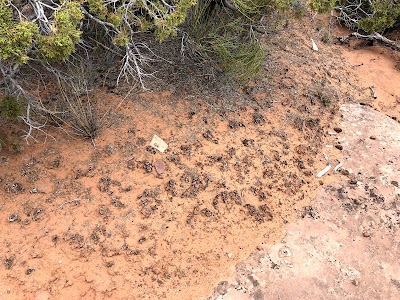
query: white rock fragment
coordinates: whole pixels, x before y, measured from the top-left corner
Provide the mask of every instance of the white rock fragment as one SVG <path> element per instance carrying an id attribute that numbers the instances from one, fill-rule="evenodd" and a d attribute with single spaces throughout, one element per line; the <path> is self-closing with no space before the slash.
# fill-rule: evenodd
<path id="1" fill-rule="evenodd" d="M 316 44 L 313 39 L 311 39 L 312 45 L 312 49 L 315 51 L 319 51 L 319 49 L 317 45 Z"/>
<path id="2" fill-rule="evenodd" d="M 288 260 L 287 259 L 283 259 L 282 261 L 281 259 L 281 264 L 290 268 L 294 268 L 293 267 L 292 263 Z"/>
<path id="3" fill-rule="evenodd" d="M 341 169 L 343 165 L 342 162 L 338 161 L 339 163 L 335 166 L 334 170 L 334 174 L 337 174 L 339 170 L 340 169 Z"/>
<path id="4" fill-rule="evenodd" d="M 150 146 L 154 147 L 156 149 L 162 153 L 164 153 L 168 146 L 161 138 L 156 135 L 154 135 L 151 141 Z"/>
<path id="5" fill-rule="evenodd" d="M 317 174 L 316 178 L 320 178 L 324 175 L 331 169 L 331 165 L 330 164 L 328 165 L 322 170 Z"/>
<path id="6" fill-rule="evenodd" d="M 316 175 L 316 178 L 319 178 L 326 174 L 331 168 L 331 164 L 330 164 L 328 156 L 327 156 L 324 152 L 323 155 L 327 163 L 326 167 L 322 170 Z"/>

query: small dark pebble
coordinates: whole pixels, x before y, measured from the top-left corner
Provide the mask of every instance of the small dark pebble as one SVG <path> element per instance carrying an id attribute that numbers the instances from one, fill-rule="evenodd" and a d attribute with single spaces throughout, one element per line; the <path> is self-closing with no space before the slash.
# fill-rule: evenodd
<path id="1" fill-rule="evenodd" d="M 5 264 L 6 269 L 10 270 L 13 267 L 14 263 L 14 259 L 16 258 L 10 257 L 12 258 L 5 259 L 3 262 L 4 266 Z"/>
<path id="2" fill-rule="evenodd" d="M 342 175 L 347 176 L 350 174 L 348 170 L 342 169 L 341 172 Z"/>
<path id="3" fill-rule="evenodd" d="M 335 132 L 340 133 L 342 132 L 342 129 L 338 127 L 334 127 L 336 128 L 333 128 Z"/>
<path id="4" fill-rule="evenodd" d="M 147 146 L 146 149 L 146 151 L 150 152 L 152 154 L 156 154 L 156 149 L 155 148 L 151 146 Z"/>
<path id="5" fill-rule="evenodd" d="M 372 234 L 368 231 L 364 231 L 363 234 L 364 237 L 370 237 L 371 235 Z"/>
<path id="6" fill-rule="evenodd" d="M 353 278 L 352 283 L 354 286 L 358 286 L 360 283 L 358 279 L 354 279 Z"/>
<path id="7" fill-rule="evenodd" d="M 254 140 L 252 139 L 244 139 L 242 142 L 243 145 L 247 147 L 254 145 Z"/>
<path id="8" fill-rule="evenodd" d="M 391 181 L 391 184 L 396 187 L 399 187 L 399 182 L 397 181 Z"/>
<path id="9" fill-rule="evenodd" d="M 53 236 L 52 237 L 52 242 L 55 243 L 59 242 L 60 238 L 59 240 L 59 236 L 55 235 Z"/>
<path id="10" fill-rule="evenodd" d="M 372 140 L 376 140 L 377 139 L 376 136 L 372 135 L 373 136 L 370 136 L 371 141 Z"/>
<path id="11" fill-rule="evenodd" d="M 337 148 L 339 150 L 343 150 L 343 146 L 337 144 L 336 146 L 335 144 L 335 148 Z"/>
<path id="12" fill-rule="evenodd" d="M 314 208 L 310 206 L 305 206 L 301 215 L 302 218 L 305 218 L 307 216 L 311 217 L 313 219 L 318 219 L 320 217 L 318 211 Z"/>
<path id="13" fill-rule="evenodd" d="M 354 204 L 359 205 L 363 204 L 361 203 L 363 202 L 359 199 L 355 199 L 353 200 Z"/>
<path id="14" fill-rule="evenodd" d="M 207 217 L 211 217 L 212 215 L 212 213 L 209 209 L 205 208 L 202 210 L 203 215 Z"/>
<path id="15" fill-rule="evenodd" d="M 357 184 L 357 180 L 353 179 L 350 179 L 349 182 L 349 184 L 354 185 L 356 185 Z"/>
<path id="16" fill-rule="evenodd" d="M 16 214 L 12 214 L 8 217 L 8 221 L 10 222 L 14 222 L 19 220 L 19 216 Z"/>
<path id="17" fill-rule="evenodd" d="M 153 165 L 149 162 L 145 161 L 144 163 L 143 161 L 143 166 L 147 173 L 151 173 L 153 169 Z"/>
<path id="18" fill-rule="evenodd" d="M 26 275 L 30 275 L 34 270 L 35 269 L 30 268 L 25 271 Z"/>

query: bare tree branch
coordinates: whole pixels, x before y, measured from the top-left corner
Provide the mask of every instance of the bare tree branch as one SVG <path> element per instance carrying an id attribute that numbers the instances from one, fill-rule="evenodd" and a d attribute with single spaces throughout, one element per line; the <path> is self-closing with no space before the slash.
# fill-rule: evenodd
<path id="1" fill-rule="evenodd" d="M 352 39 L 366 39 L 375 41 L 380 43 L 397 51 L 400 51 L 400 45 L 393 41 L 385 37 L 378 33 L 374 32 L 373 34 L 369 35 L 363 35 L 359 33 L 355 32 L 354 32 L 350 34 L 350 35 L 342 37 L 339 38 L 340 42 L 344 43 Z"/>
<path id="2" fill-rule="evenodd" d="M 13 76 L 19 70 L 19 65 L 14 65 L 8 67 L 0 61 L 0 70 L 4 78 L 4 82 L 9 85 L 9 89 L 11 94 L 16 94 L 18 98 L 22 96 L 27 102 L 26 111 L 25 115 L 18 117 L 29 127 L 26 133 L 23 137 L 28 144 L 30 138 L 37 142 L 37 141 L 33 135 L 34 129 L 44 134 L 46 139 L 49 137 L 56 139 L 54 137 L 46 132 L 42 128 L 46 127 L 46 121 L 42 123 L 35 121 L 32 117 L 32 110 L 36 110 L 42 113 L 55 116 L 57 114 L 63 113 L 61 112 L 54 112 L 47 109 L 43 106 L 40 100 L 30 94 L 15 80 Z"/>

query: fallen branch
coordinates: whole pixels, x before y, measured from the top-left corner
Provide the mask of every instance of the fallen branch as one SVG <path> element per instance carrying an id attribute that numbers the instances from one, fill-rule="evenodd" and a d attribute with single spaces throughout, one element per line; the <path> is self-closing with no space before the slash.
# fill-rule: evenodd
<path id="1" fill-rule="evenodd" d="M 46 138 L 51 137 L 54 141 L 55 139 L 53 136 L 45 132 L 42 128 L 46 126 L 47 120 L 42 123 L 35 121 L 31 114 L 35 110 L 43 114 L 51 115 L 56 117 L 56 114 L 61 114 L 64 112 L 51 111 L 47 109 L 42 105 L 41 101 L 34 96 L 29 94 L 17 81 L 13 76 L 18 71 L 19 65 L 7 66 L 0 61 L 0 71 L 3 77 L 4 81 L 3 85 L 5 85 L 9 91 L 10 94 L 15 94 L 17 98 L 21 97 L 25 99 L 27 102 L 25 115 L 19 116 L 19 118 L 29 127 L 26 133 L 23 137 L 28 144 L 29 137 L 30 138 L 37 142 L 37 141 L 33 135 L 33 131 L 36 130 L 44 134 Z"/>
<path id="2" fill-rule="evenodd" d="M 352 39 L 366 39 L 375 41 L 380 43 L 397 51 L 400 51 L 400 44 L 397 44 L 396 42 L 389 39 L 375 32 L 373 34 L 367 35 L 363 35 L 356 32 L 354 32 L 347 36 L 341 37 L 339 39 L 340 42 L 344 43 Z"/>
<path id="3" fill-rule="evenodd" d="M 323 153 L 325 159 L 327 163 L 326 167 L 322 170 L 316 175 L 316 178 L 320 178 L 326 174 L 331 168 L 331 163 L 330 165 L 329 159 L 327 155 Z"/>

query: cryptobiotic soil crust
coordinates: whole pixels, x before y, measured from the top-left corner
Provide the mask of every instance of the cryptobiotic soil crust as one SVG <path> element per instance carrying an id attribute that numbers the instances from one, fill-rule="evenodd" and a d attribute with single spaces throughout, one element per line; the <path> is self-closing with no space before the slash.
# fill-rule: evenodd
<path id="1" fill-rule="evenodd" d="M 339 174 L 328 173 L 321 180 L 322 185 L 310 206 L 305 207 L 301 219 L 285 227 L 283 236 L 278 242 L 262 244 L 245 260 L 236 265 L 234 276 L 223 278 L 216 287 L 210 299 L 355 299 L 400 299 L 400 273 L 399 269 L 400 237 L 399 231 L 400 221 L 400 125 L 398 121 L 400 108 L 400 92 L 398 83 L 400 79 L 399 54 L 377 46 L 367 47 L 359 42 L 352 42 L 347 49 L 342 49 L 342 62 L 353 69 L 351 78 L 358 87 L 356 93 L 343 99 L 335 125 L 339 128 L 338 133 L 325 140 L 325 147 L 322 151 L 328 154 L 330 145 L 340 145 L 341 151 L 340 155 L 334 157 L 344 165 Z M 338 34 L 346 35 L 346 31 L 337 30 Z"/>
<path id="2" fill-rule="evenodd" d="M 396 102 L 390 102 L 393 108 L 380 114 L 367 105 L 381 109 L 377 100 L 387 104 L 382 91 L 399 96 L 396 85 L 381 81 L 360 85 L 360 70 L 350 53 L 358 53 L 356 49 L 319 42 L 327 29 L 324 22 L 314 18 L 312 24 L 294 23 L 280 33 L 278 39 L 262 41 L 268 51 L 265 69 L 257 79 L 222 96 L 210 90 L 190 93 L 176 86 L 159 91 L 123 95 L 104 89 L 93 94 L 104 126 L 94 144 L 57 129 L 48 130 L 57 139 L 25 146 L 18 154 L 3 148 L 0 163 L 0 299 L 198 299 L 211 297 L 217 299 L 291 299 L 316 295 L 323 299 L 371 299 L 394 299 L 399 290 L 398 257 L 398 148 L 398 122 L 386 116 L 395 117 Z M 323 154 L 327 155 L 332 168 L 341 160 L 344 169 L 336 175 L 331 171 L 319 180 L 314 176 L 328 164 Z M 400 73 L 388 67 L 399 58 L 388 51 L 384 71 L 393 79 Z M 169 145 L 164 154 L 149 145 L 154 133 Z M 319 43 L 319 52 L 311 50 L 310 37 Z M 373 99 L 369 87 L 372 83 L 379 98 Z M 21 128 L 11 127 L 17 134 Z"/>
<path id="3" fill-rule="evenodd" d="M 400 280 L 399 262 L 400 240 L 399 228 L 400 224 L 400 191 L 399 187 L 400 175 L 400 146 L 399 123 L 369 107 L 356 104 L 343 104 L 340 110 L 343 116 L 340 123 L 343 130 L 336 139 L 345 149 L 341 158 L 347 171 L 336 175 L 335 181 L 324 185 L 311 205 L 305 208 L 301 219 L 287 226 L 283 237 L 279 243 L 259 245 L 254 253 L 246 260 L 236 265 L 236 272 L 233 277 L 222 280 L 216 287 L 213 296 L 208 299 L 400 299 Z"/>

